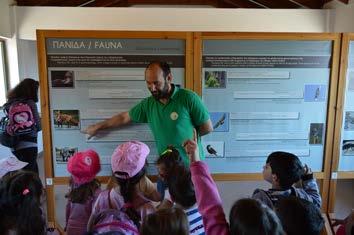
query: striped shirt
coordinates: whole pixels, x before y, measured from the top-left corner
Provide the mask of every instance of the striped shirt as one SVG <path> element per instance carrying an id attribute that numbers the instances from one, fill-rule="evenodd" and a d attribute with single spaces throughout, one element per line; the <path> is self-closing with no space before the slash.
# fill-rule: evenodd
<path id="1" fill-rule="evenodd" d="M 184 210 L 187 216 L 189 222 L 190 230 L 190 235 L 205 235 L 205 232 L 202 217 L 198 210 L 197 204 L 195 204 L 195 205 L 188 209 L 186 209 Z"/>

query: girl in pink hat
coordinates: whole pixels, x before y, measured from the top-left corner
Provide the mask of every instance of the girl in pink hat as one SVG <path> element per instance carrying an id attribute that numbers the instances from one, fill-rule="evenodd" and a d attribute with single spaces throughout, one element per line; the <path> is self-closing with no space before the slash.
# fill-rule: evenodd
<path id="1" fill-rule="evenodd" d="M 85 151 L 74 154 L 68 161 L 67 170 L 71 173 L 70 188 L 66 196 L 68 200 L 66 208 L 66 231 L 67 235 L 75 235 L 82 234 L 86 232 L 87 223 L 91 214 L 92 206 L 101 191 L 100 187 L 100 183 L 95 177 L 101 168 L 99 155 L 93 150 L 90 149 Z"/>
<path id="2" fill-rule="evenodd" d="M 127 214 L 131 221 L 133 221 L 138 230 L 143 218 L 147 215 L 154 212 L 155 208 L 152 203 L 151 200 L 147 199 L 139 189 L 138 183 L 145 175 L 145 165 L 146 159 L 150 151 L 147 145 L 138 141 L 128 141 L 118 146 L 113 153 L 111 160 L 112 172 L 117 184 L 117 186 L 110 190 L 106 190 L 101 193 L 93 207 L 89 223 L 90 225 L 92 220 L 99 212 L 109 209 L 115 209 L 123 211 Z M 103 230 L 106 228 L 101 228 L 100 232 L 107 232 L 112 230 L 107 226 L 106 231 Z"/>

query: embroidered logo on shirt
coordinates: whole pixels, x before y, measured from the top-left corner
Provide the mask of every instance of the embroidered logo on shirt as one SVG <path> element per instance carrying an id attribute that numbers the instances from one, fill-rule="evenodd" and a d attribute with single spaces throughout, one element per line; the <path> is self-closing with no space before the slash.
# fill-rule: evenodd
<path id="1" fill-rule="evenodd" d="M 170 118 L 175 121 L 176 120 L 178 119 L 178 113 L 174 112 L 173 111 L 170 115 Z"/>

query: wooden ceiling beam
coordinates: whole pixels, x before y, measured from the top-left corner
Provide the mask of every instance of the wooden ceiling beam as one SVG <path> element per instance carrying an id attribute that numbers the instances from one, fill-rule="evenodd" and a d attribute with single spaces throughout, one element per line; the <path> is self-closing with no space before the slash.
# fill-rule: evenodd
<path id="1" fill-rule="evenodd" d="M 324 2 L 323 4 L 323 0 L 287 0 L 287 1 L 297 4 L 301 7 L 315 9 L 322 9 Z"/>
<path id="2" fill-rule="evenodd" d="M 85 3 L 89 1 L 87 0 L 71 0 L 69 1 L 65 0 L 56 1 L 58 2 L 58 5 L 57 6 L 67 7 L 74 6 L 80 6 Z"/>
<path id="3" fill-rule="evenodd" d="M 17 0 L 16 2 L 18 6 L 42 6 L 42 4 L 48 4 L 49 1 L 47 0 L 40 0 L 36 1 L 32 0 Z"/>
<path id="4" fill-rule="evenodd" d="M 167 1 L 161 0 L 113 0 L 115 1 L 109 0 L 96 0 L 84 6 L 106 7 L 128 7 L 136 5 L 207 5 L 211 6 L 218 7 L 218 1 L 216 0 L 171 0 Z"/>
<path id="5" fill-rule="evenodd" d="M 332 0 L 167 0 L 169 1 L 163 0 L 17 0 L 17 6 L 73 6 L 96 7 L 128 7 L 136 5 L 188 5 L 206 5 L 215 7 L 220 8 L 261 8 L 284 9 L 300 8 L 302 7 L 307 8 L 318 9 L 322 9 L 323 5 Z M 348 5 L 349 1 L 350 0 L 338 0 Z"/>
<path id="6" fill-rule="evenodd" d="M 83 8 L 84 7 L 112 7 L 116 5 L 114 4 L 120 4 L 119 7 L 128 7 L 127 2 L 129 1 L 125 0 L 95 0 L 93 1 L 87 0 L 87 4 L 84 4 Z"/>
<path id="7" fill-rule="evenodd" d="M 20 6 L 50 6 L 69 7 L 74 7 L 79 6 L 89 1 L 90 0 L 17 0 L 17 5 Z"/>
<path id="8" fill-rule="evenodd" d="M 343 3 L 348 4 L 349 2 L 349 0 L 337 0 Z M 324 3 L 326 3 L 334 1 L 335 0 L 324 0 Z"/>
<path id="9" fill-rule="evenodd" d="M 286 9 L 299 8 L 299 6 L 298 5 L 294 3 L 289 1 L 279 0 L 254 0 L 254 1 L 266 6 L 269 8 L 274 9 Z"/>
<path id="10" fill-rule="evenodd" d="M 227 3 L 231 4 L 235 6 L 235 8 L 265 8 L 260 4 L 258 4 L 251 0 L 224 0 L 225 3 Z"/>

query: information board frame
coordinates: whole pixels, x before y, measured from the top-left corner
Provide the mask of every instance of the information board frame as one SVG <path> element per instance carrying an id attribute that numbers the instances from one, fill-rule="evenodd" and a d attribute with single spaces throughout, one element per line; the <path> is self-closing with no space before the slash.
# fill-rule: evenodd
<path id="1" fill-rule="evenodd" d="M 333 33 L 257 33 L 211 32 L 200 32 L 195 33 L 194 50 L 194 75 L 195 81 L 193 90 L 202 96 L 202 55 L 203 40 L 256 40 L 295 40 L 318 41 L 332 41 L 332 57 L 330 69 L 331 69 L 330 75 L 328 101 L 327 106 L 326 131 L 325 138 L 323 162 L 322 170 L 319 172 L 315 172 L 315 176 L 320 182 L 320 189 L 323 202 L 322 209 L 325 213 L 328 208 L 329 190 L 331 174 L 331 166 L 333 146 L 334 126 L 337 104 L 337 93 L 338 81 L 339 67 L 340 51 L 341 35 Z M 214 178 L 221 181 L 225 181 L 232 180 L 236 181 L 243 180 L 262 180 L 262 173 L 231 173 L 229 174 L 213 174 Z"/>
<path id="2" fill-rule="evenodd" d="M 96 39 L 151 39 L 174 39 L 185 40 L 185 58 L 184 83 L 186 88 L 193 89 L 193 33 L 189 32 L 162 32 L 158 31 L 154 32 L 140 31 L 100 31 L 78 30 L 37 30 L 37 48 L 40 86 L 42 123 L 43 141 L 44 168 L 47 203 L 47 211 L 48 227 L 57 227 L 56 221 L 55 202 L 55 185 L 63 185 L 68 183 L 70 177 L 55 177 L 54 175 L 52 149 L 52 138 L 50 104 L 51 103 L 49 91 L 48 64 L 46 48 L 46 39 L 51 38 L 73 38 Z M 97 177 L 102 182 L 107 183 L 110 177 L 108 176 Z"/>
<path id="3" fill-rule="evenodd" d="M 334 134 L 333 149 L 331 169 L 331 177 L 329 189 L 329 194 L 328 211 L 332 213 L 335 207 L 336 194 L 337 190 L 337 182 L 340 180 L 350 179 L 354 179 L 354 169 L 346 171 L 340 169 L 339 166 L 341 155 L 342 141 L 342 135 L 343 121 L 345 109 L 345 100 L 347 93 L 346 86 L 347 88 L 347 83 L 349 56 L 350 43 L 354 43 L 354 33 L 343 33 L 341 43 L 341 53 L 340 62 L 339 77 L 338 92 L 336 108 L 335 127 Z"/>

